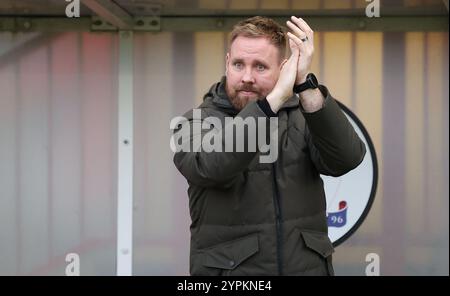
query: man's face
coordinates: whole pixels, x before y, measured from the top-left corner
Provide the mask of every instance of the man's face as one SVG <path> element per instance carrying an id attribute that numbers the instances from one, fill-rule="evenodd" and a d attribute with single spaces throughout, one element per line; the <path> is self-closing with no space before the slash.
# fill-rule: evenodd
<path id="1" fill-rule="evenodd" d="M 232 104 L 237 110 L 241 110 L 250 101 L 254 101 L 266 97 L 271 91 L 275 85 L 279 77 L 281 61 L 278 48 L 271 44 L 267 38 L 251 38 L 238 36 L 231 45 L 230 51 L 226 57 L 226 92 Z"/>

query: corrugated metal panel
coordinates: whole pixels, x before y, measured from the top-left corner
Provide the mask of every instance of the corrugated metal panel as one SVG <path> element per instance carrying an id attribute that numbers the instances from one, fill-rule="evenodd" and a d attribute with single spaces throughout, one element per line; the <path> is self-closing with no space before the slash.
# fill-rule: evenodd
<path id="1" fill-rule="evenodd" d="M 1 133 L 8 141 L 1 140 L 2 157 L 8 165 L 1 168 L 2 189 L 1 200 L 7 202 L 0 216 L 9 218 L 6 224 L 15 226 L 0 232 L 2 249 L 14 248 L 15 257 L 2 251 L 1 258 L 7 258 L 8 264 L 0 264 L 0 274 L 65 274 L 65 255 L 69 252 L 78 252 L 81 257 L 81 267 L 83 274 L 114 274 L 115 258 L 115 182 L 114 178 L 115 156 L 114 152 L 115 126 L 115 59 L 114 55 L 115 36 L 111 34 L 90 34 L 67 33 L 54 36 L 23 51 L 18 48 L 0 68 L 2 88 L 8 96 L 2 98 Z M 102 256 L 95 255 L 101 250 Z"/>

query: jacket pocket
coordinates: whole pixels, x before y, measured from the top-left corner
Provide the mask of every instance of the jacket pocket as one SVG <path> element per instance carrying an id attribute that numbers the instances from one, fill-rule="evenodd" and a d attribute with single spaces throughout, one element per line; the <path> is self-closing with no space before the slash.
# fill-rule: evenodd
<path id="1" fill-rule="evenodd" d="M 226 275 L 230 275 L 235 270 L 247 259 L 256 254 L 259 250 L 258 234 L 255 233 L 241 238 L 223 243 L 201 250 L 201 264 L 207 269 L 205 274 Z"/>
<path id="2" fill-rule="evenodd" d="M 331 241 L 326 233 L 314 231 L 306 230 L 301 230 L 301 235 L 304 241 L 306 248 L 307 248 L 317 254 L 321 259 L 321 260 L 325 265 L 328 275 L 334 275 L 334 270 L 332 264 L 332 253 L 334 252 L 334 248 Z"/>

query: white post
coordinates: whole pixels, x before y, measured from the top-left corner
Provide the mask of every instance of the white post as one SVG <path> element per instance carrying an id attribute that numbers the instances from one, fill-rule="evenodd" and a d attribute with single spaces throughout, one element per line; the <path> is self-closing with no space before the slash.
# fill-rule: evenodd
<path id="1" fill-rule="evenodd" d="M 118 182 L 117 225 L 117 276 L 127 276 L 132 275 L 132 245 L 133 199 L 133 31 L 119 31 L 119 66 L 118 111 Z"/>

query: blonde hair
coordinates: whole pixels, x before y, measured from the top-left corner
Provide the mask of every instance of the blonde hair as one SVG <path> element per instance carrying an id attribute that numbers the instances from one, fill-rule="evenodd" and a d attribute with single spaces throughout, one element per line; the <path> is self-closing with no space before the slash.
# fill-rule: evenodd
<path id="1" fill-rule="evenodd" d="M 230 35 L 230 41 L 229 43 L 230 47 L 233 42 L 237 37 L 242 36 L 252 38 L 264 37 L 268 39 L 271 44 L 278 48 L 280 55 L 280 61 L 284 58 L 286 54 L 286 36 L 283 28 L 278 23 L 271 19 L 266 17 L 256 16 L 247 19 L 238 23 L 234 26 L 232 31 Z"/>

